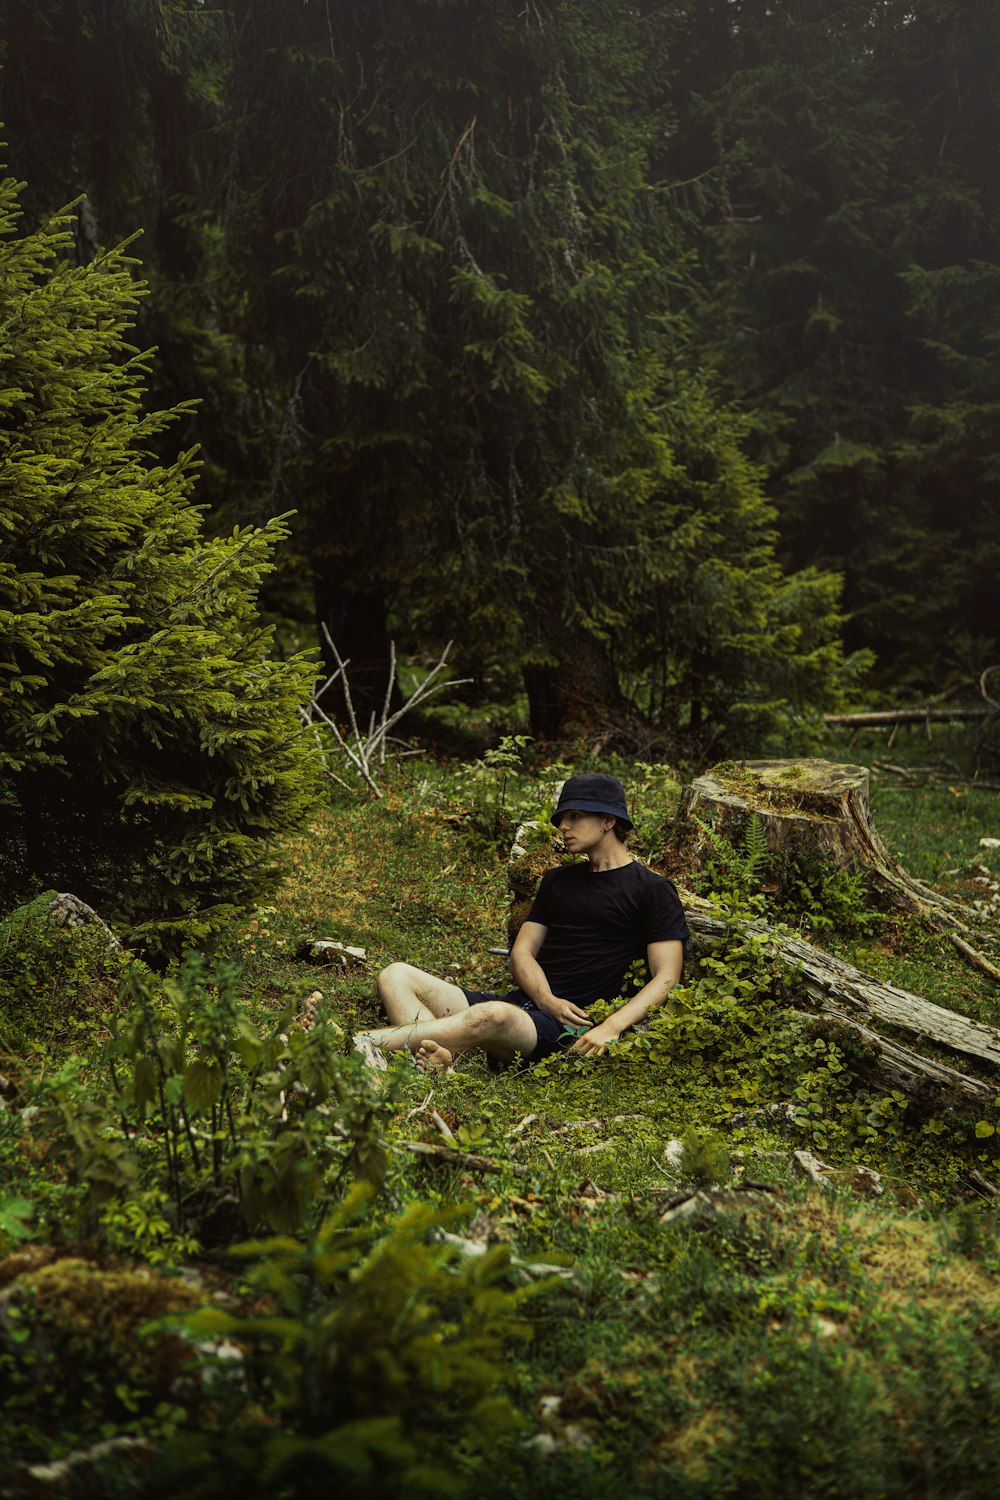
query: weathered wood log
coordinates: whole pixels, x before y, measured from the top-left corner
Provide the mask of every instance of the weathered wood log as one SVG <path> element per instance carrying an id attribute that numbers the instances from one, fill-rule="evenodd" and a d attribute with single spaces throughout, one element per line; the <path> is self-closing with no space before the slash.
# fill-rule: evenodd
<path id="1" fill-rule="evenodd" d="M 765 951 L 795 972 L 804 1001 L 839 1023 L 850 1027 L 867 1046 L 877 1052 L 879 1072 L 886 1082 L 911 1097 L 931 1090 L 979 1104 L 995 1096 L 1000 1080 L 1000 1031 L 899 988 L 879 981 L 834 956 L 759 922 L 733 924 L 696 908 L 701 902 L 683 893 L 686 916 L 697 946 L 711 946 L 728 936 L 734 927 L 766 937 Z M 910 1036 L 975 1059 L 997 1076 L 985 1080 L 963 1072 L 886 1037 L 874 1029 L 875 1022 L 907 1032 Z"/>
<path id="2" fill-rule="evenodd" d="M 855 728 L 868 727 L 886 727 L 895 725 L 974 721 L 982 720 L 997 712 L 996 708 L 984 707 L 965 708 L 892 710 L 823 716 L 824 723 L 831 726 L 843 726 Z"/>
<path id="3" fill-rule="evenodd" d="M 704 824 L 739 847 L 751 817 L 756 814 L 768 851 L 783 858 L 798 858 L 806 864 L 832 863 L 841 868 L 863 868 L 876 888 L 897 908 L 917 913 L 942 930 L 959 927 L 966 931 L 977 915 L 972 909 L 941 895 L 907 873 L 890 854 L 875 829 L 869 799 L 869 774 L 866 768 L 814 759 L 722 763 L 696 779 L 684 792 L 679 809 L 677 840 L 688 868 L 701 868 L 713 854 L 711 835 L 704 832 Z"/>
<path id="4" fill-rule="evenodd" d="M 498 1162 L 479 1154 L 423 1141 L 406 1140 L 397 1142 L 394 1149 L 407 1151 L 434 1159 L 447 1165 L 481 1173 L 499 1173 L 505 1170 L 520 1176 L 528 1175 L 532 1171 L 529 1167 L 510 1162 Z"/>

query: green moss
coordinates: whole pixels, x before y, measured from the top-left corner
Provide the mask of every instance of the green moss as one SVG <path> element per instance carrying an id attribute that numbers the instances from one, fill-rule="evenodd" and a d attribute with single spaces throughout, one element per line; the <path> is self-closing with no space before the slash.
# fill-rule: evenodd
<path id="1" fill-rule="evenodd" d="M 137 960 L 123 948 L 115 945 L 106 928 L 96 922 L 78 927 L 57 924 L 50 912 L 56 892 L 47 891 L 0 921 L 0 1045 L 12 1048 L 34 1038 L 46 1038 L 85 1028 L 100 1020 L 116 1003 L 122 982 Z"/>
<path id="2" fill-rule="evenodd" d="M 7 1415 L 31 1415 L 41 1428 L 56 1431 L 68 1423 L 81 1431 L 152 1409 L 167 1399 L 191 1351 L 175 1334 L 141 1332 L 150 1320 L 191 1308 L 204 1301 L 204 1294 L 181 1281 L 144 1271 L 103 1269 L 71 1257 L 20 1275 L 4 1293 L 0 1359 Z"/>

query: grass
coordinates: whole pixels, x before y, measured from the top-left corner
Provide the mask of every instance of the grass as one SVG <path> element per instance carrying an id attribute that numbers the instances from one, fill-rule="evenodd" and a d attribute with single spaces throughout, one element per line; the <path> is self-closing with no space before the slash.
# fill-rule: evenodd
<path id="1" fill-rule="evenodd" d="M 492 1073 L 474 1056 L 429 1079 L 402 1057 L 393 1063 L 383 1131 L 390 1148 L 377 1211 L 391 1216 L 411 1202 L 466 1205 L 459 1231 L 509 1245 L 515 1264 L 557 1265 L 562 1274 L 526 1306 L 531 1342 L 510 1351 L 496 1380 L 507 1382 L 521 1428 L 468 1483 L 485 1500 L 600 1500 L 623 1491 L 645 1500 L 681 1497 L 992 1496 L 1000 1450 L 1000 1406 L 997 1211 L 970 1175 L 996 1176 L 992 1138 L 976 1138 L 969 1121 L 923 1116 L 869 1094 L 850 1071 L 817 1066 L 829 1044 L 785 1020 L 780 994 L 765 977 L 753 1004 L 721 999 L 706 1013 L 710 1044 L 676 1031 L 649 1054 L 623 1048 L 596 1063 L 557 1060 L 540 1068 Z M 503 986 L 505 965 L 488 951 L 505 940 L 506 868 L 484 837 L 495 808 L 486 778 L 411 762 L 394 772 L 381 802 L 338 795 L 288 847 L 290 874 L 275 898 L 229 936 L 247 1010 L 261 1021 L 318 986 L 345 1033 L 375 1020 L 374 974 L 399 957 L 478 989 Z M 930 780 L 907 790 L 891 772 L 874 779 L 876 823 L 910 872 L 957 889 L 974 860 L 997 872 L 999 851 L 981 851 L 977 839 L 995 833 L 995 796 Z M 997 1018 L 996 989 L 917 923 L 889 919 L 866 938 L 835 941 L 869 971 L 986 1020 Z M 306 937 L 330 937 L 367 950 L 364 963 L 319 970 L 296 956 Z M 841 1175 L 824 1191 L 795 1177 L 793 1152 L 815 1148 Z M 444 1145 L 443 1132 L 497 1170 L 413 1154 L 404 1141 Z M 667 1207 L 691 1187 L 696 1170 L 710 1185 L 696 1214 L 666 1218 Z M 201 1263 L 229 1295 L 239 1295 L 240 1277 L 221 1251 Z M 873 1200 L 853 1190 L 852 1167 L 860 1162 L 881 1172 L 885 1191 Z M 545 777 L 523 774 L 524 807 L 544 802 Z M 819 1111 L 789 1123 L 780 1105 L 797 1096 Z M 665 1147 L 687 1132 L 695 1147 L 675 1166 Z M 878 741 L 851 747 L 850 758 L 882 758 Z M 336 1200 L 344 1185 L 338 1176 L 319 1193 L 318 1205 Z M 735 1191 L 755 1181 L 770 1191 Z"/>

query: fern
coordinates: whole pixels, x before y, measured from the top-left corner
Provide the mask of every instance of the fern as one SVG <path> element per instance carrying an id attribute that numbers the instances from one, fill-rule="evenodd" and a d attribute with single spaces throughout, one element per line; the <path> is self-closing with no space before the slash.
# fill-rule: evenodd
<path id="1" fill-rule="evenodd" d="M 744 828 L 739 848 L 708 823 L 698 819 L 701 840 L 711 849 L 711 856 L 705 865 L 704 880 L 710 891 L 716 894 L 735 894 L 746 899 L 755 895 L 771 861 L 771 853 L 766 842 L 762 820 L 757 812 L 752 812 Z"/>
<path id="2" fill-rule="evenodd" d="M 755 810 L 749 818 L 743 832 L 742 845 L 742 883 L 746 884 L 757 880 L 765 871 L 770 858 L 770 853 L 765 838 L 762 819 Z"/>

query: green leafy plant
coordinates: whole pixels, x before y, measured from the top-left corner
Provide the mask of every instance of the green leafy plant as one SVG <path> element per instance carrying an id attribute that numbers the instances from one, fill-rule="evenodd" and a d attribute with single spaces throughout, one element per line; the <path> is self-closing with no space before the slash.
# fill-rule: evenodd
<path id="1" fill-rule="evenodd" d="M 5 1194 L 0 1199 L 0 1250 L 30 1239 L 33 1232 L 30 1222 L 35 1212 L 34 1204 L 27 1198 L 19 1194 Z"/>
<path id="2" fill-rule="evenodd" d="M 683 1178 L 701 1187 L 717 1186 L 729 1180 L 731 1173 L 729 1154 L 725 1141 L 716 1133 L 690 1124 L 683 1132 L 680 1138 L 682 1149 L 678 1169 Z"/>
<path id="3" fill-rule="evenodd" d="M 306 1244 L 283 1237 L 238 1246 L 258 1310 L 242 1314 L 209 1306 L 169 1321 L 204 1351 L 203 1369 L 217 1371 L 228 1396 L 201 1430 L 166 1445 L 151 1481 L 153 1494 L 177 1493 L 170 1486 L 195 1482 L 198 1496 L 230 1494 L 234 1480 L 250 1496 L 285 1493 L 285 1486 L 334 1485 L 338 1494 L 360 1500 L 388 1495 L 462 1495 L 474 1490 L 484 1462 L 499 1463 L 498 1445 L 517 1430 L 518 1420 L 502 1389 L 510 1379 L 503 1359 L 510 1343 L 527 1333 L 520 1311 L 528 1292 L 501 1286 L 509 1252 L 502 1246 L 472 1258 L 433 1238 L 443 1226 L 454 1223 L 459 1212 L 413 1202 L 389 1222 L 372 1221 L 371 1189 L 355 1187 Z M 236 1367 L 230 1357 L 233 1347 L 244 1352 Z"/>
<path id="4" fill-rule="evenodd" d="M 509 734 L 501 737 L 498 745 L 485 751 L 479 760 L 463 768 L 458 777 L 460 798 L 465 803 L 464 814 L 467 831 L 483 844 L 492 847 L 508 845 L 518 824 L 535 812 L 525 785 L 531 780 L 524 767 L 531 737 L 523 734 Z"/>
<path id="5" fill-rule="evenodd" d="M 699 820 L 699 838 L 711 852 L 695 879 L 696 888 L 717 902 L 741 901 L 747 912 L 818 932 L 837 932 L 847 935 L 872 933 L 881 917 L 871 906 L 871 895 L 863 868 L 844 868 L 830 858 L 807 859 L 792 850 L 776 856 L 768 848 L 760 815 L 754 811 L 746 818 L 738 844 L 716 831 L 709 823 Z"/>
<path id="6" fill-rule="evenodd" d="M 0 1037 L 8 1047 L 17 1047 L 32 1039 L 52 1040 L 53 1035 L 64 1034 L 73 1026 L 93 1024 L 116 1004 L 121 984 L 136 959 L 113 940 L 107 929 L 95 922 L 80 926 L 57 925 L 50 909 L 57 893 L 48 891 L 0 920 Z"/>
<path id="7" fill-rule="evenodd" d="M 155 1184 L 169 1194 L 175 1228 L 182 1233 L 189 1222 L 202 1222 L 226 1204 L 237 1207 L 249 1229 L 261 1223 L 289 1232 L 303 1227 L 315 1196 L 348 1172 L 375 1184 L 385 1175 L 384 1123 L 392 1107 L 392 1089 L 377 1090 L 356 1055 L 344 1055 L 342 1030 L 330 1020 L 319 1020 L 307 1030 L 297 1027 L 291 1002 L 262 1029 L 251 1021 L 239 998 L 237 969 L 225 963 L 210 969 L 200 955 L 188 955 L 173 977 L 158 986 L 136 975 L 131 982 L 132 1008 L 114 1023 L 106 1054 L 125 1133 Z"/>

